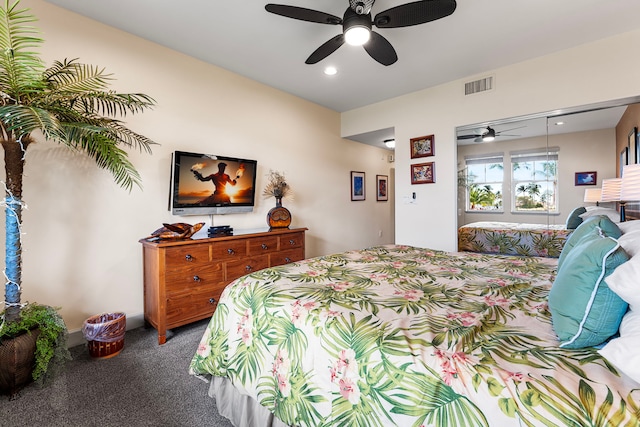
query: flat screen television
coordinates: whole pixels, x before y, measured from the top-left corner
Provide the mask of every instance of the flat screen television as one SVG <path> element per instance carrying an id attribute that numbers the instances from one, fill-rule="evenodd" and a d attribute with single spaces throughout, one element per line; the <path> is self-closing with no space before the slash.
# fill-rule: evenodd
<path id="1" fill-rule="evenodd" d="M 255 204 L 257 161 L 231 157 L 179 151 L 175 151 L 173 155 L 172 168 L 172 185 L 170 201 L 172 215 L 206 215 L 240 213 L 251 212 Z"/>

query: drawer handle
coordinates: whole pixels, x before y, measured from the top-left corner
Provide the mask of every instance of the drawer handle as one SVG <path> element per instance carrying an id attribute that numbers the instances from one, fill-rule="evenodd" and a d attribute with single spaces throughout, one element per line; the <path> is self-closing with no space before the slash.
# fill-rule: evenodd
<path id="1" fill-rule="evenodd" d="M 295 244 L 295 240 L 291 239 L 289 241 L 290 245 L 294 245 Z"/>
<path id="2" fill-rule="evenodd" d="M 230 249 L 227 250 L 227 251 L 229 255 L 233 255 L 235 252 L 234 250 L 230 248 Z"/>
<path id="3" fill-rule="evenodd" d="M 289 257 L 285 257 L 285 261 L 288 263 L 292 262 L 291 261 L 291 259 Z"/>
<path id="4" fill-rule="evenodd" d="M 268 247 L 267 245 L 263 243 L 262 245 L 261 243 L 261 248 L 265 250 L 269 248 Z"/>
<path id="5" fill-rule="evenodd" d="M 217 303 L 216 302 L 215 298 L 210 298 L 209 301 L 209 303 L 213 305 L 213 304 Z"/>
<path id="6" fill-rule="evenodd" d="M 194 260 L 193 259 L 192 255 L 188 254 L 185 257 L 186 261 L 190 262 Z"/>
<path id="7" fill-rule="evenodd" d="M 251 269 L 253 269 L 251 265 L 247 265 L 245 268 L 245 270 L 248 272 L 253 270 Z"/>
<path id="8" fill-rule="evenodd" d="M 194 283 L 195 282 L 200 282 L 201 280 L 199 276 L 197 275 L 193 276 Z"/>

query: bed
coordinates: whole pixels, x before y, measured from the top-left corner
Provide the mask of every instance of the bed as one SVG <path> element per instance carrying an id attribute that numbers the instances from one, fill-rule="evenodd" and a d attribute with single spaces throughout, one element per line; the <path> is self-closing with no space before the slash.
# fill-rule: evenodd
<path id="1" fill-rule="evenodd" d="M 468 223 L 458 228 L 458 250 L 485 253 L 547 257 L 558 257 L 562 250 L 564 243 L 573 230 L 561 225 L 532 224 L 490 221 Z"/>
<path id="2" fill-rule="evenodd" d="M 211 382 L 209 394 L 215 398 L 219 411 L 237 426 L 530 426 L 639 425 L 640 385 L 602 356 L 596 347 L 576 349 L 561 348 L 553 328 L 548 303 L 549 291 L 556 277 L 558 259 L 441 251 L 398 245 L 386 245 L 309 259 L 288 265 L 258 271 L 233 282 L 226 289 L 191 362 L 190 373 Z"/>

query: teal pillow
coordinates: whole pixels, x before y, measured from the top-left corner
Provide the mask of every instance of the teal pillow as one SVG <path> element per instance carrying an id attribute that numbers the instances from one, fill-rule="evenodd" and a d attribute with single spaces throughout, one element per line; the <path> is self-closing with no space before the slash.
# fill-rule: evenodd
<path id="1" fill-rule="evenodd" d="M 598 229 L 592 229 L 571 251 L 566 257 L 564 264 L 559 269 L 548 298 L 553 327 L 561 343 L 559 347 L 570 348 L 580 348 L 596 346 L 617 333 L 623 316 L 627 310 L 628 304 L 609 288 L 604 279 L 629 258 L 614 238 L 603 236 Z"/>
<path id="2" fill-rule="evenodd" d="M 606 215 L 599 215 L 585 219 L 569 236 L 565 242 L 558 260 L 558 269 L 560 269 L 566 257 L 571 251 L 581 240 L 585 236 L 591 233 L 592 230 L 600 228 L 605 236 L 612 237 L 616 239 L 620 237 L 622 233 L 618 226 Z"/>
<path id="3" fill-rule="evenodd" d="M 573 210 L 568 217 L 566 223 L 566 228 L 569 230 L 573 230 L 577 228 L 584 220 L 579 216 L 588 211 L 583 207 L 578 207 Z"/>

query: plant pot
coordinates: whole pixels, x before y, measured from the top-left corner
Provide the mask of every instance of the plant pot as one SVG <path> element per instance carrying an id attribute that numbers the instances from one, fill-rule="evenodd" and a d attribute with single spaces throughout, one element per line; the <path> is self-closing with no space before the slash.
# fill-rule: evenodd
<path id="1" fill-rule="evenodd" d="M 40 333 L 40 329 L 35 329 L 27 333 L 22 334 L 12 338 L 4 338 L 0 343 L 0 394 L 8 394 L 10 398 L 14 398 L 17 392 L 33 381 L 32 373 L 35 365 L 35 359 L 36 341 Z"/>

